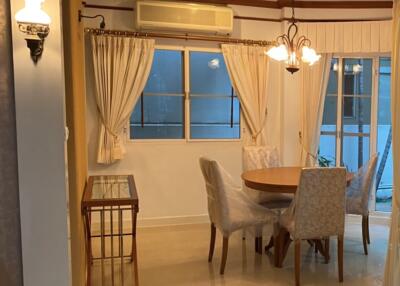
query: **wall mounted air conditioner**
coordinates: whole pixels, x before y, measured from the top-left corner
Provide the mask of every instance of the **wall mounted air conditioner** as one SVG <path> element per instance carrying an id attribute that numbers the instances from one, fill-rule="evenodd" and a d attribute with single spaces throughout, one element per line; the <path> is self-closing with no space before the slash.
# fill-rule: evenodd
<path id="1" fill-rule="evenodd" d="M 141 31 L 145 30 L 160 31 L 177 31 L 191 33 L 205 33 L 210 34 L 228 35 L 232 32 L 233 26 L 233 10 L 228 7 L 207 5 L 187 3 L 183 3 L 162 1 L 137 1 L 136 8 L 136 28 Z"/>

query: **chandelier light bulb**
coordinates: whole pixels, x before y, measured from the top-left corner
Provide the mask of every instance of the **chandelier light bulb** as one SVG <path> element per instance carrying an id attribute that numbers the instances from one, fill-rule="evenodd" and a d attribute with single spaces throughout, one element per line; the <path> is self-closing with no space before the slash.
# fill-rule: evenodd
<path id="1" fill-rule="evenodd" d="M 45 0 L 25 0 L 25 7 L 17 12 L 15 16 L 16 21 L 20 23 L 28 23 L 37 24 L 48 25 L 51 23 L 51 19 L 49 15 L 41 9 L 41 6 L 44 1 Z"/>
<path id="2" fill-rule="evenodd" d="M 310 48 L 306 46 L 303 46 L 302 51 L 302 60 L 304 63 L 308 63 L 310 66 L 312 65 L 320 59 L 321 55 L 317 55 L 314 49 Z"/>
<path id="3" fill-rule="evenodd" d="M 279 61 L 287 61 L 289 56 L 288 51 L 285 45 L 281 44 L 282 45 L 272 47 L 272 48 L 267 51 L 266 54 L 273 59 Z"/>

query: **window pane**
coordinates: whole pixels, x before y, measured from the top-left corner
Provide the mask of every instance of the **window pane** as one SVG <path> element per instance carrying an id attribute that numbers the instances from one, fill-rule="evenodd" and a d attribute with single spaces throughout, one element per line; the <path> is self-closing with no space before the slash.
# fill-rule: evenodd
<path id="1" fill-rule="evenodd" d="M 371 97 L 344 97 L 343 108 L 343 132 L 348 133 L 346 132 L 355 133 L 370 133 L 371 113 Z M 346 108 L 349 116 L 346 116 Z M 351 114 L 349 113 L 351 109 Z"/>
<path id="2" fill-rule="evenodd" d="M 240 129 L 239 102 L 236 96 L 232 99 L 231 97 L 213 97 L 191 96 L 191 138 L 196 139 L 219 138 L 240 138 Z"/>
<path id="3" fill-rule="evenodd" d="M 231 94 L 231 84 L 222 53 L 193 52 L 190 52 L 190 89 L 192 94 L 206 94 L 229 95 Z"/>
<path id="4" fill-rule="evenodd" d="M 182 53 L 181 51 L 161 50 L 156 50 L 154 54 L 154 58 L 151 70 L 146 86 L 145 85 L 144 93 L 154 93 L 183 94 L 183 66 Z"/>
<path id="5" fill-rule="evenodd" d="M 218 53 L 196 52 L 190 52 L 190 118 L 191 128 L 190 133 L 192 139 L 231 139 L 240 138 L 240 106 L 239 101 L 233 91 L 222 54 Z"/>
<path id="6" fill-rule="evenodd" d="M 143 116 L 142 113 L 142 102 L 140 98 L 131 117 L 130 134 L 131 138 L 138 139 L 175 139 L 184 138 L 184 128 L 183 119 L 184 101 L 182 96 L 143 96 Z M 142 120 L 142 115 L 143 117 L 143 123 Z"/>
<path id="7" fill-rule="evenodd" d="M 378 106 L 378 125 L 377 150 L 378 154 L 379 152 L 378 165 L 376 179 L 376 210 L 381 211 L 391 211 L 392 203 L 393 179 L 393 162 L 392 153 L 391 118 L 390 95 L 391 71 L 391 62 L 390 58 L 380 58 L 379 75 L 379 83 Z"/>
<path id="8" fill-rule="evenodd" d="M 370 148 L 370 137 L 354 136 L 343 136 L 342 147 L 342 156 L 343 160 L 342 165 L 346 167 L 350 172 L 357 172 L 358 169 L 368 161 L 370 156 L 369 152 Z"/>
<path id="9" fill-rule="evenodd" d="M 153 62 L 149 77 L 142 96 L 137 102 L 131 117 L 130 124 L 130 137 L 134 139 L 179 139 L 184 138 L 184 102 L 183 79 L 183 55 L 181 51 L 163 50 L 156 50 L 154 56 Z"/>
<path id="10" fill-rule="evenodd" d="M 343 95 L 366 95 L 371 96 L 372 92 L 372 59 L 344 59 L 343 80 Z"/>
<path id="11" fill-rule="evenodd" d="M 321 166 L 335 166 L 336 164 L 336 136 L 332 135 L 321 135 L 320 137 L 319 158 L 319 162 Z"/>

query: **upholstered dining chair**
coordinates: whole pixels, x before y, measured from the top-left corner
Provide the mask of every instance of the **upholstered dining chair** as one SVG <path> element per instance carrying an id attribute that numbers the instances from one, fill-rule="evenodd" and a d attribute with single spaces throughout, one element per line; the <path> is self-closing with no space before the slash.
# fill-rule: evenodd
<path id="1" fill-rule="evenodd" d="M 269 146 L 245 146 L 242 151 L 243 171 L 249 171 L 259 169 L 271 168 L 280 166 L 279 152 L 278 152 L 277 148 Z M 282 210 L 290 206 L 293 199 L 293 194 L 275 193 L 271 193 L 255 190 L 244 186 L 243 189 L 249 195 L 253 201 L 277 212 L 278 216 Z M 262 251 L 262 236 L 255 239 L 255 248 L 260 254 Z M 267 252 L 274 244 L 272 236 L 266 248 Z M 243 238 L 245 238 L 245 233 L 243 233 Z"/>
<path id="2" fill-rule="evenodd" d="M 279 255 L 282 258 L 284 257 L 291 238 L 294 242 L 295 246 L 295 284 L 300 286 L 300 280 L 301 240 L 325 240 L 328 254 L 329 256 L 329 237 L 333 236 L 337 236 L 338 242 L 338 258 L 339 282 L 343 282 L 343 240 L 345 220 L 345 212 L 346 168 L 304 168 L 301 173 L 299 185 L 292 204 L 280 217 L 280 229 L 278 241 Z M 282 259 L 277 265 L 282 267 Z"/>
<path id="3" fill-rule="evenodd" d="M 278 167 L 280 166 L 278 149 L 268 146 L 245 146 L 242 153 L 243 167 L 243 171 L 248 171 L 267 168 Z M 254 201 L 267 207 L 277 208 L 280 207 L 285 208 L 289 206 L 294 196 L 290 194 L 286 194 L 272 193 L 264 192 L 245 187 L 244 190 Z"/>
<path id="4" fill-rule="evenodd" d="M 211 224 L 211 235 L 208 261 L 211 263 L 214 251 L 216 234 L 216 228 L 222 233 L 223 239 L 223 247 L 221 264 L 220 269 L 220 275 L 224 274 L 224 271 L 227 257 L 229 236 L 235 231 L 240 229 L 254 227 L 255 236 L 259 235 L 262 231 L 263 225 L 270 223 L 276 223 L 278 218 L 274 212 L 255 203 L 249 198 L 247 194 L 243 192 L 240 186 L 236 186 L 232 178 L 217 161 L 203 157 L 199 159 L 201 170 L 205 180 L 208 202 L 208 211 Z"/>
<path id="5" fill-rule="evenodd" d="M 362 215 L 362 236 L 364 251 L 365 255 L 368 255 L 368 249 L 367 244 L 370 244 L 369 223 L 369 201 L 370 195 L 373 185 L 377 164 L 378 157 L 375 153 L 370 159 L 368 163 L 361 167 L 353 178 L 350 184 L 347 189 L 346 196 L 347 196 L 346 203 L 346 210 L 347 214 Z"/>

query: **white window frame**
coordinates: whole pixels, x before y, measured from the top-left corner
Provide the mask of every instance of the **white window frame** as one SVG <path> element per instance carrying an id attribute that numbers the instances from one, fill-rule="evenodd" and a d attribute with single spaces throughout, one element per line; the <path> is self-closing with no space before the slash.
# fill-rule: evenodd
<path id="1" fill-rule="evenodd" d="M 243 121 L 242 110 L 240 107 L 240 138 L 231 138 L 199 139 L 194 139 L 190 138 L 190 59 L 189 61 L 190 52 L 199 52 L 218 53 L 222 53 L 222 50 L 219 48 L 208 48 L 194 47 L 162 45 L 156 45 L 155 48 L 157 50 L 164 50 L 181 51 L 183 54 L 183 65 L 184 83 L 183 81 L 184 89 L 184 122 L 184 138 L 180 139 L 134 139 L 130 137 L 130 123 L 128 120 L 127 127 L 125 132 L 126 134 L 127 142 L 135 144 L 138 143 L 187 143 L 210 142 L 242 142 L 243 138 L 243 132 L 245 132 Z"/>
<path id="2" fill-rule="evenodd" d="M 340 166 L 341 151 L 341 142 L 343 134 L 342 131 L 342 120 L 343 90 L 343 71 L 342 71 L 344 59 L 372 59 L 372 79 L 371 110 L 371 114 L 370 137 L 369 135 L 370 143 L 370 155 L 377 152 L 377 128 L 379 84 L 379 59 L 383 57 L 391 57 L 390 53 L 366 53 L 348 54 L 342 53 L 340 54 L 334 54 L 333 57 L 338 59 L 338 89 L 337 94 L 338 98 L 337 105 L 336 140 L 336 166 Z M 375 192 L 372 192 L 369 205 L 370 213 L 375 216 L 386 217 L 390 217 L 391 213 L 389 212 L 376 211 L 376 197 Z"/>

